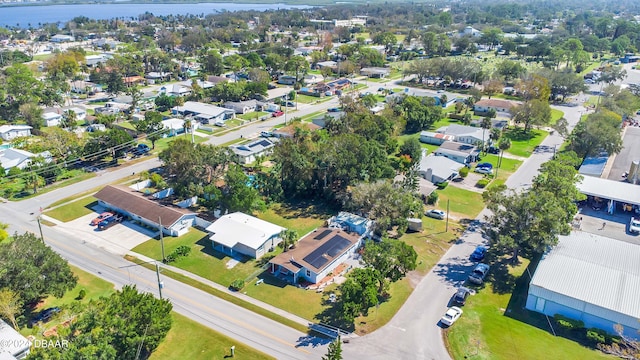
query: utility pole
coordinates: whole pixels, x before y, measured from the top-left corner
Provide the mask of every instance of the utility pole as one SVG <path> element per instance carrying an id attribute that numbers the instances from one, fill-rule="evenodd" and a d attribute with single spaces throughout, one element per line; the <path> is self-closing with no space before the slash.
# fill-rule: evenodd
<path id="1" fill-rule="evenodd" d="M 448 198 L 447 203 L 446 220 L 446 225 L 445 232 L 448 232 L 449 216 L 449 209 L 450 201 Z"/>
<path id="2" fill-rule="evenodd" d="M 160 233 L 160 239 L 162 255 L 162 262 L 164 263 L 166 259 L 165 256 L 165 252 L 163 238 L 163 228 L 161 220 L 161 217 L 159 217 Z"/>
<path id="3" fill-rule="evenodd" d="M 39 229 L 41 241 L 44 243 L 44 239 L 41 224 L 41 218 L 39 214 L 37 217 L 37 221 Z"/>
<path id="4" fill-rule="evenodd" d="M 160 270 L 159 263 L 156 262 L 156 270 L 158 285 L 159 295 L 160 299 L 163 299 L 162 294 L 163 283 L 162 282 L 160 279 Z"/>

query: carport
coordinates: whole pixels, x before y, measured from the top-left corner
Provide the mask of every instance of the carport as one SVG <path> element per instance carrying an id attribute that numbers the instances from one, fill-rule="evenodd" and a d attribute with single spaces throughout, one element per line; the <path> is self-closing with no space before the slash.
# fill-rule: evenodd
<path id="1" fill-rule="evenodd" d="M 634 206 L 637 208 L 640 207 L 640 186 L 629 183 L 628 182 L 616 181 L 590 176 L 584 176 L 581 182 L 575 184 L 580 192 L 588 196 L 609 200 L 610 201 L 606 204 L 608 213 L 613 214 L 617 202 Z"/>

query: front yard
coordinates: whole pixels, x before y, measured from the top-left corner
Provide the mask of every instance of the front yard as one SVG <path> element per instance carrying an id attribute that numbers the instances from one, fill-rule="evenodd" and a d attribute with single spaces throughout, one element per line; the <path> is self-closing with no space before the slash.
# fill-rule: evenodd
<path id="1" fill-rule="evenodd" d="M 512 127 L 504 131 L 503 136 L 511 140 L 511 148 L 505 151 L 516 156 L 525 157 L 529 157 L 537 146 L 544 140 L 548 134 L 546 131 L 537 129 L 531 129 L 526 133 L 521 127 Z"/>

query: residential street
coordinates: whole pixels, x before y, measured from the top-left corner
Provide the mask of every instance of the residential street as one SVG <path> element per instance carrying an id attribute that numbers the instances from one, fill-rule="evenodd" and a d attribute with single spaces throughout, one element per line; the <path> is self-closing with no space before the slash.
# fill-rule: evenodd
<path id="1" fill-rule="evenodd" d="M 396 316 L 385 326 L 372 334 L 354 339 L 343 345 L 344 359 L 449 359 L 438 322 L 457 286 L 463 282 L 473 265 L 468 258 L 476 245 L 485 241 L 478 232 L 464 234 L 459 242 L 451 247 L 437 265 L 422 280 Z M 319 344 L 320 339 L 306 336 L 302 333 L 164 276 L 163 296 L 171 299 L 176 311 L 237 340 L 280 359 L 319 359 L 326 351 L 326 344 Z M 68 236 L 51 227 L 43 226 L 43 232 L 47 243 L 72 264 L 114 283 L 118 287 L 128 284 L 137 284 L 139 289 L 157 294 L 157 281 L 154 272 L 128 262 L 119 257 L 85 243 L 80 239 Z M 35 219 L 41 209 L 55 202 L 71 196 L 115 181 L 119 179 L 160 165 L 159 159 L 154 158 L 126 167 L 100 173 L 97 177 L 23 201 L 0 204 L 0 219 L 11 219 L 9 231 L 39 233 Z M 546 138 L 539 151 L 532 155 L 506 182 L 509 187 L 519 189 L 528 187 L 541 164 L 552 157 L 554 147 L 562 143 L 562 138 L 556 134 Z M 261 122 L 257 122 L 218 137 L 212 136 L 206 143 L 221 144 L 237 139 L 241 134 L 246 139 L 285 121 L 283 116 Z M 295 116 L 300 116 L 338 105 L 337 98 L 317 105 L 299 104 L 299 111 L 288 115 L 288 121 Z M 572 128 L 585 110 L 581 107 L 560 107 Z M 362 91 L 375 92 L 380 84 L 374 83 Z M 486 209 L 476 218 L 482 220 Z"/>

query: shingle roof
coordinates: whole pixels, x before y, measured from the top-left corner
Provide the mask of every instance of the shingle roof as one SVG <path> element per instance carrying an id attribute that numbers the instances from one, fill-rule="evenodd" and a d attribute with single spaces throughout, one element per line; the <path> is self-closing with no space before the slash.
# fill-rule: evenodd
<path id="1" fill-rule="evenodd" d="M 107 185 L 94 195 L 95 198 L 124 211 L 137 215 L 156 224 L 161 219 L 164 228 L 169 228 L 185 215 L 194 213 L 187 210 L 165 206 L 144 197 L 139 193 L 132 190 L 124 186 Z"/>
<path id="2" fill-rule="evenodd" d="M 546 254 L 540 262 L 531 281 L 530 288 L 530 293 L 537 295 L 544 293 L 546 295 L 561 294 L 552 299 L 557 302 L 571 303 L 571 298 L 576 299 L 601 308 L 605 311 L 609 310 L 635 318 L 640 318 L 640 297 L 637 292 L 640 287 L 640 267 L 637 262 L 640 257 L 640 246 L 617 240 L 593 234 L 576 231 L 567 236 L 560 236 L 558 244 Z"/>

